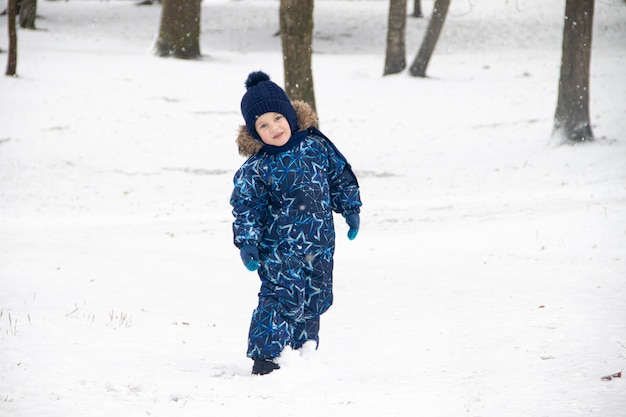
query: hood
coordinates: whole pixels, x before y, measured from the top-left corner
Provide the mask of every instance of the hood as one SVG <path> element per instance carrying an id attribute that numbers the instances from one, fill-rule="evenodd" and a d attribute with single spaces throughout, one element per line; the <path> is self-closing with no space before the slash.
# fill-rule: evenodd
<path id="1" fill-rule="evenodd" d="M 239 154 L 245 157 L 250 157 L 259 151 L 263 146 L 263 142 L 257 140 L 249 133 L 245 124 L 239 126 L 236 142 L 238 147 Z M 318 116 L 309 104 L 303 101 L 296 100 L 291 102 L 296 112 L 299 127 L 300 131 L 305 130 L 311 127 L 318 127 Z"/>

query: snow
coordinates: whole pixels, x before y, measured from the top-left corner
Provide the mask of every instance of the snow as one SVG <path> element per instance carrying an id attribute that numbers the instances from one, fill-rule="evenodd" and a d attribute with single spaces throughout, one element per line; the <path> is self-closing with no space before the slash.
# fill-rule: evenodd
<path id="1" fill-rule="evenodd" d="M 39 1 L 37 31 L 18 30 L 18 78 L 0 78 L 0 416 L 347 416 L 625 416 L 626 384 L 623 378 L 600 379 L 626 368 L 626 80 L 626 8 L 621 0 L 596 0 L 591 79 L 591 119 L 597 141 L 580 145 L 558 145 L 551 137 L 558 82 L 564 1 L 520 0 L 454 1 L 425 80 L 402 74 L 383 77 L 387 1 L 317 0 L 315 13 L 314 78 L 321 127 L 350 160 L 359 178 L 364 203 L 360 235 L 351 243 L 345 236 L 348 227 L 338 218 L 334 306 L 323 316 L 320 349 L 283 353 L 281 370 L 266 376 L 250 376 L 251 362 L 245 355 L 247 331 L 258 288 L 258 277 L 244 268 L 232 243 L 229 199 L 234 171 L 243 163 L 234 145 L 244 81 L 249 71 L 262 69 L 283 84 L 276 0 L 203 0 L 201 61 L 156 58 L 151 52 L 160 19 L 160 6 L 137 7 L 130 1 Z M 415 55 L 428 20 L 410 18 L 408 32 L 408 63 Z M 0 48 L 7 49 L 6 18 L 0 21 Z M 423 1 L 427 15 L 433 1 Z"/>

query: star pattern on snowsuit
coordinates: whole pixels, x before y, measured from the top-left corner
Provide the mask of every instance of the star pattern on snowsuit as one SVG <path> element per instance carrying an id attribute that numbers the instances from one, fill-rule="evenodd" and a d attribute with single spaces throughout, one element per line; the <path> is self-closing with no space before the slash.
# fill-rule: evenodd
<path id="1" fill-rule="evenodd" d="M 318 131 L 310 130 L 297 133 L 299 142 L 285 151 L 270 154 L 262 151 L 250 157 L 235 174 L 233 192 L 230 200 L 235 218 L 232 226 L 235 246 L 254 245 L 259 248 L 261 266 L 258 271 L 261 281 L 258 304 L 253 313 L 248 340 L 248 356 L 255 359 L 277 357 L 287 344 L 297 349 L 308 340 L 319 341 L 319 318 L 333 303 L 332 278 L 335 237 L 332 211 L 345 215 L 359 212 L 361 204 L 358 182 L 345 158 L 327 138 Z"/>

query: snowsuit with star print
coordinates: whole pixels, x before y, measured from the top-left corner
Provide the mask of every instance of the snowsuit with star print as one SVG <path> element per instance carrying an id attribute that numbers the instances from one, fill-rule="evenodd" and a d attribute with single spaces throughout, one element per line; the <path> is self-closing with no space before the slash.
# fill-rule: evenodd
<path id="1" fill-rule="evenodd" d="M 250 244 L 259 248 L 260 265 L 258 272 L 261 282 L 257 306 L 253 313 L 249 332 L 247 356 L 256 359 L 269 359 L 278 357 L 287 344 L 297 350 L 309 339 L 318 343 L 319 318 L 333 303 L 332 280 L 335 234 L 333 222 L 333 211 L 346 216 L 352 213 L 359 213 L 361 204 L 358 182 L 345 158 L 330 141 L 316 128 L 317 116 L 306 103 L 293 101 L 300 125 L 308 127 L 293 134 L 287 144 L 279 147 L 261 144 L 249 134 L 245 126 L 240 128 L 237 140 L 240 154 L 250 157 L 235 174 L 233 192 L 230 200 L 235 218 L 233 224 L 234 244 L 239 248 Z"/>

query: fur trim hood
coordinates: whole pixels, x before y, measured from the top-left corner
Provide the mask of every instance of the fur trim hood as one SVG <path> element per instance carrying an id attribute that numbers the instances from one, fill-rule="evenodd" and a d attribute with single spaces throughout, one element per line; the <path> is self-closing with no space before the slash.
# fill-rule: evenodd
<path id="1" fill-rule="evenodd" d="M 236 141 L 238 148 L 239 154 L 245 157 L 249 157 L 257 153 L 263 146 L 263 142 L 255 139 L 248 131 L 247 126 L 244 124 L 239 127 Z M 299 131 L 305 130 L 311 127 L 315 127 L 318 128 L 318 116 L 309 104 L 303 101 L 296 100 L 291 102 L 296 112 L 299 127 Z"/>

